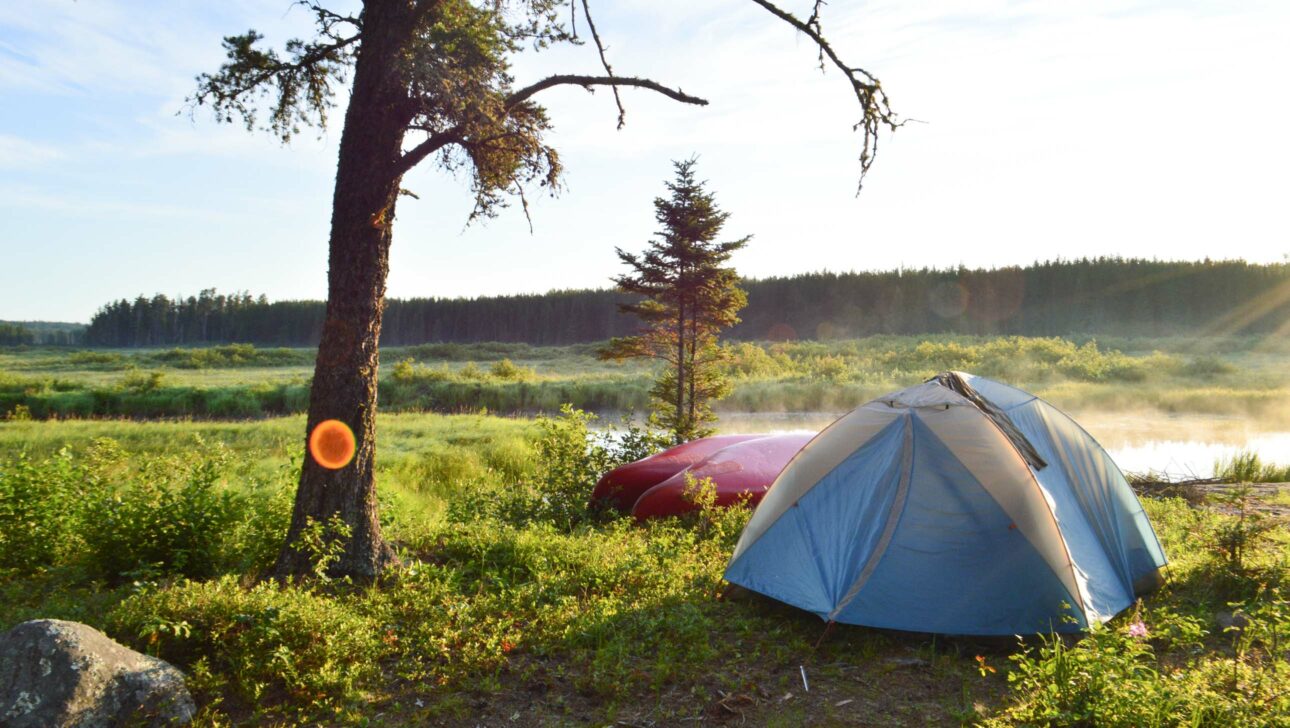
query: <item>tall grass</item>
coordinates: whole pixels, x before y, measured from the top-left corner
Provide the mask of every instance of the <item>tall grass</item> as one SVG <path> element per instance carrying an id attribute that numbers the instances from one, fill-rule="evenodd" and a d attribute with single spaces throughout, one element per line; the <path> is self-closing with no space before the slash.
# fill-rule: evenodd
<path id="1" fill-rule="evenodd" d="M 1283 373 L 1250 354 L 1151 350 L 1129 353 L 1091 341 L 1053 338 L 940 336 L 928 338 L 880 336 L 866 339 L 822 342 L 736 343 L 726 345 L 726 369 L 735 384 L 732 395 L 716 405 L 718 411 L 844 411 L 880 394 L 914 384 L 946 369 L 965 370 L 1025 387 L 1067 408 L 1130 409 L 1283 417 L 1290 413 L 1290 384 Z M 47 350 L 0 353 L 0 417 L 22 407 L 36 419 L 102 417 L 234 419 L 296 414 L 307 407 L 312 351 L 235 346 L 132 352 L 85 351 L 56 355 Z M 380 387 L 381 408 L 386 411 L 553 413 L 564 403 L 597 412 L 646 410 L 653 371 L 639 364 L 620 365 L 596 361 L 593 346 L 537 347 L 521 344 L 429 344 L 388 349 Z"/>
<path id="2" fill-rule="evenodd" d="M 1256 451 L 1243 450 L 1226 457 L 1219 458 L 1215 463 L 1214 470 L 1215 477 L 1229 483 L 1277 483 L 1290 482 L 1290 466 L 1265 463 Z"/>

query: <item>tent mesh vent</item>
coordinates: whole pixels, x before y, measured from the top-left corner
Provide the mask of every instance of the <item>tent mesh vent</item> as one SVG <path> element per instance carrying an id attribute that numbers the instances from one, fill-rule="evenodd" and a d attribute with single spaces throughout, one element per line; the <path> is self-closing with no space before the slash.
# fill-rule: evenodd
<path id="1" fill-rule="evenodd" d="M 984 398 L 956 372 L 948 371 L 936 375 L 927 381 L 936 383 L 949 389 L 966 398 L 993 422 L 1013 444 L 1026 462 L 1037 471 L 1047 467 L 1047 463 L 1039 454 L 1032 444 L 1005 413 Z"/>

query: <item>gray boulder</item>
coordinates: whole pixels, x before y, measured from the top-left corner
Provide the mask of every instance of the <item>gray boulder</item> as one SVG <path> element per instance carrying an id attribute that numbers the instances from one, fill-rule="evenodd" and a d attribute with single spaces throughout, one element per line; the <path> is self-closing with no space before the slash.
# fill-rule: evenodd
<path id="1" fill-rule="evenodd" d="M 160 726 L 189 724 L 196 710 L 181 672 L 170 664 L 126 648 L 92 627 L 74 622 L 55 620 L 35 620 L 22 623 L 0 636 L 0 728 L 35 728 L 56 727 L 95 728 L 126 725 Z"/>

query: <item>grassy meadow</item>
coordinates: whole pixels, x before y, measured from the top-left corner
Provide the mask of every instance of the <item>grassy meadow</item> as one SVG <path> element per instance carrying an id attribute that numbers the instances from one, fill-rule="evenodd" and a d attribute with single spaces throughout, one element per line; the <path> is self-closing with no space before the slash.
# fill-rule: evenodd
<path id="1" fill-rule="evenodd" d="M 0 630 L 34 617 L 75 618 L 183 668 L 200 706 L 196 725 L 891 725 L 1290 726 L 1290 604 L 1286 599 L 1290 530 L 1279 510 L 1287 491 L 1142 498 L 1171 562 L 1167 586 L 1082 639 L 982 640 L 899 633 L 840 625 L 828 632 L 816 617 L 760 598 L 726 592 L 720 575 L 747 513 L 714 509 L 646 525 L 585 510 L 589 488 L 604 469 L 640 456 L 654 443 L 638 429 L 607 441 L 592 430 L 610 422 L 558 407 L 565 394 L 608 412 L 643 409 L 648 369 L 596 361 L 591 347 L 534 348 L 517 345 L 437 345 L 384 351 L 377 481 L 384 525 L 403 562 L 372 588 L 326 578 L 330 547 L 318 523 L 315 578 L 287 584 L 261 580 L 285 532 L 301 450 L 310 352 L 239 347 L 175 351 L 0 349 L 0 548 Z M 950 367 L 996 376 L 1039 390 L 1065 407 L 1276 415 L 1289 386 L 1278 368 L 1285 352 L 1257 341 L 1084 341 L 945 337 L 732 346 L 735 389 L 725 411 L 836 410 Z M 1278 466 L 1246 458 L 1225 470 L 1239 479 L 1279 472 Z M 265 396 L 231 409 L 198 406 L 295 387 L 300 400 Z M 77 411 L 78 396 L 105 410 Z"/>
<path id="2" fill-rule="evenodd" d="M 727 371 L 734 383 L 734 392 L 717 406 L 723 412 L 843 412 L 882 393 L 914 384 L 944 369 L 965 370 L 1018 384 L 1070 410 L 1183 412 L 1248 416 L 1290 423 L 1290 376 L 1281 364 L 1290 350 L 1290 342 L 1255 338 L 1173 339 L 1080 339 L 957 336 L 915 337 L 882 336 L 825 342 L 735 343 L 728 345 Z M 247 344 L 196 349 L 76 351 L 19 347 L 0 350 L 0 415 L 17 411 L 34 418 L 241 419 L 302 413 L 307 406 L 313 351 L 302 349 L 258 349 Z M 647 365 L 598 361 L 595 345 L 536 347 L 524 344 L 433 344 L 383 349 L 380 397 L 382 411 L 521 414 L 556 413 L 562 404 L 602 413 L 646 410 L 652 370 Z"/>

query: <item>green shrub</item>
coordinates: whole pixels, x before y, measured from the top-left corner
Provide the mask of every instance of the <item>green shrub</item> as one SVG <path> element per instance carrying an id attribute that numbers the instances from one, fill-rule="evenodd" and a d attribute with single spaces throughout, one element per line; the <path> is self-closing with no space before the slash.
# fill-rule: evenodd
<path id="1" fill-rule="evenodd" d="M 768 378 L 780 376 L 789 373 L 794 367 L 792 360 L 781 351 L 772 354 L 763 346 L 746 342 L 726 343 L 722 345 L 725 355 L 722 365 L 726 375 L 737 378 Z"/>
<path id="2" fill-rule="evenodd" d="M 588 520 L 590 497 L 596 483 L 605 472 L 619 465 L 645 457 L 669 445 L 664 434 L 650 428 L 633 425 L 626 419 L 621 434 L 615 427 L 602 434 L 593 433 L 589 426 L 597 417 L 565 404 L 559 418 L 538 417 L 535 468 L 516 483 L 504 483 L 494 479 L 475 480 L 459 484 L 447 510 L 447 518 L 452 522 L 463 523 L 490 518 L 519 528 L 534 523 L 547 523 L 562 531 L 569 531 Z"/>
<path id="3" fill-rule="evenodd" d="M 183 369 L 203 369 L 260 366 L 270 367 L 307 365 L 313 361 L 313 354 L 310 350 L 281 348 L 269 349 L 258 349 L 251 344 L 235 344 L 208 347 L 176 348 L 147 355 L 147 359 L 158 364 Z"/>
<path id="4" fill-rule="evenodd" d="M 1290 669 L 1285 646 L 1290 643 L 1290 606 L 1273 590 L 1237 607 L 1246 620 L 1244 628 L 1234 632 L 1231 652 L 1190 653 L 1186 657 L 1165 662 L 1157 658 L 1152 642 L 1171 643 L 1178 620 L 1161 625 L 1133 616 L 1117 626 L 1099 626 L 1071 646 L 1059 635 L 1043 638 L 1037 646 L 1024 646 L 1012 658 L 1016 667 L 1008 676 L 1013 704 L 992 724 L 1015 723 L 1027 725 L 1084 726 L 1155 726 L 1176 725 L 1249 727 L 1281 724 L 1290 718 L 1290 694 L 1280 676 Z M 1194 645 L 1200 640 L 1199 630 L 1193 622 L 1185 628 L 1187 642 Z M 1160 629 L 1168 634 L 1163 641 L 1154 635 Z"/>
<path id="5" fill-rule="evenodd" d="M 240 493 L 224 485 L 231 458 L 224 447 L 194 439 L 186 456 L 127 456 L 115 441 L 99 437 L 79 456 L 65 448 L 54 455 L 37 461 L 21 453 L 0 462 L 0 570 L 25 576 L 54 567 L 75 568 L 91 577 L 114 583 L 134 578 L 149 579 L 165 575 L 205 577 L 231 570 L 252 571 L 264 568 L 274 557 L 283 537 L 291 506 L 287 472 L 279 481 L 251 484 Z"/>
<path id="6" fill-rule="evenodd" d="M 124 357 L 119 353 L 87 350 L 73 352 L 66 357 L 67 363 L 83 367 L 98 369 L 117 369 L 124 368 L 128 365 Z"/>
<path id="7" fill-rule="evenodd" d="M 1188 377 L 1201 378 L 1211 378 L 1233 373 L 1238 370 L 1234 365 L 1215 356 L 1210 355 L 1193 358 L 1180 368 L 1180 373 Z"/>
<path id="8" fill-rule="evenodd" d="M 65 448 L 55 456 L 40 462 L 33 462 L 24 454 L 0 461 L 0 573 L 7 571 L 25 574 L 56 565 L 74 552 L 78 534 L 80 505 L 95 486 Z"/>
<path id="9" fill-rule="evenodd" d="M 229 692 L 252 708 L 279 703 L 303 713 L 359 697 L 359 690 L 378 675 L 378 665 L 388 650 L 381 625 L 355 608 L 347 600 L 267 581 L 247 588 L 235 577 L 228 576 L 207 582 L 182 581 L 163 589 L 146 591 L 122 602 L 109 616 L 110 630 L 122 639 L 175 664 L 192 676 L 200 697 Z"/>
<path id="10" fill-rule="evenodd" d="M 223 547 L 228 531 L 248 512 L 246 499 L 219 485 L 228 454 L 220 447 L 207 448 L 199 439 L 192 459 L 162 458 L 145 461 L 137 473 L 122 486 L 105 490 L 87 505 L 94 517 L 85 519 L 84 538 L 91 570 L 112 582 L 141 571 L 151 574 L 173 574 L 201 578 L 215 575 L 224 561 Z"/>
<path id="11" fill-rule="evenodd" d="M 15 404 L 11 410 L 5 413 L 2 419 L 6 421 L 17 422 L 24 422 L 32 420 L 32 414 L 30 409 L 27 405 L 21 404 Z"/>
<path id="12" fill-rule="evenodd" d="M 161 389 L 164 373 L 157 371 L 146 372 L 134 370 L 128 372 L 122 379 L 121 384 L 122 388 L 132 393 L 146 393 Z"/>
<path id="13" fill-rule="evenodd" d="M 533 381 L 536 377 L 536 373 L 532 368 L 515 365 L 510 359 L 504 358 L 494 363 L 489 370 L 489 375 L 494 378 L 504 381 Z"/>

